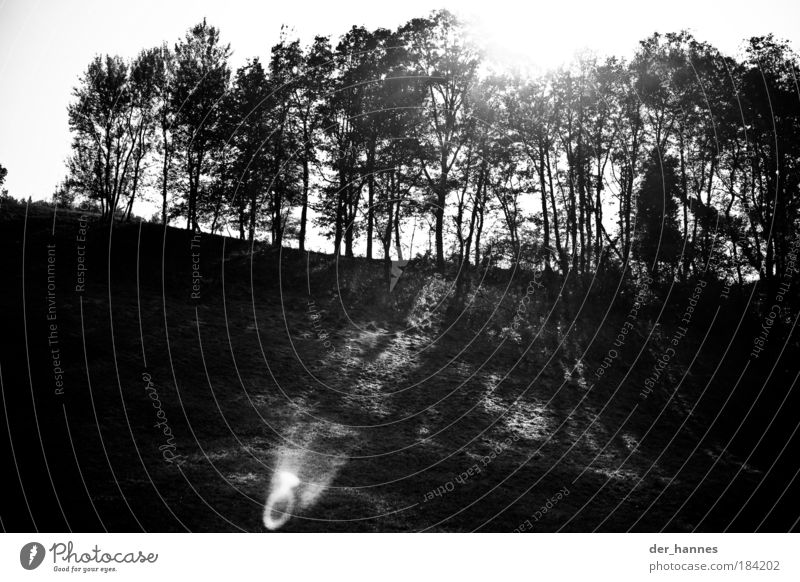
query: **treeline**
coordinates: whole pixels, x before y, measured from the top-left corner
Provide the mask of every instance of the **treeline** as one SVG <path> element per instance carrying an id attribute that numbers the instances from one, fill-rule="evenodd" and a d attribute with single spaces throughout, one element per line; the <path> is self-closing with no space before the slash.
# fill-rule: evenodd
<path id="1" fill-rule="evenodd" d="M 80 79 L 68 112 L 74 143 L 62 196 L 84 195 L 100 204 L 105 216 L 129 216 L 137 197 L 160 202 L 160 221 L 180 221 L 190 229 L 217 232 L 227 229 L 244 239 L 267 237 L 274 246 L 295 240 L 303 250 L 312 227 L 331 240 L 336 254 L 400 255 L 409 237 L 425 241 L 440 268 L 447 260 L 476 265 L 487 259 L 534 264 L 547 270 L 588 274 L 612 268 L 645 268 L 660 279 L 692 277 L 709 270 L 742 283 L 755 277 L 770 281 L 785 277 L 797 237 L 800 175 L 800 99 L 797 57 L 785 43 L 768 36 L 748 40 L 738 61 L 685 32 L 653 36 L 641 42 L 631 61 L 578 56 L 570 66 L 538 76 L 491 72 L 486 55 L 454 15 L 442 10 L 391 30 L 354 27 L 335 42 L 320 36 L 306 47 L 283 32 L 267 63 L 254 58 L 234 72 L 229 66 L 230 48 L 206 21 L 192 28 L 177 44 L 145 50 L 130 62 L 119 57 L 97 56 Z"/>

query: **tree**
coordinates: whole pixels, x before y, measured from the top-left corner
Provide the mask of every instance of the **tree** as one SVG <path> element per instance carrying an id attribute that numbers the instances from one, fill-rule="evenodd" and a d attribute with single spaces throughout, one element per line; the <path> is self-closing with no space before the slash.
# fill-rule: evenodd
<path id="1" fill-rule="evenodd" d="M 298 121 L 302 146 L 299 156 L 302 167 L 302 191 L 300 201 L 301 210 L 298 239 L 300 251 L 305 250 L 305 246 L 308 216 L 309 196 L 311 189 L 311 166 L 319 163 L 318 154 L 324 121 L 323 108 L 323 101 L 327 96 L 333 67 L 332 54 L 329 38 L 317 35 L 312 45 L 307 50 L 298 68 L 297 74 L 298 80 L 292 84 L 292 95 Z"/>
<path id="2" fill-rule="evenodd" d="M 225 186 L 230 190 L 230 202 L 238 217 L 240 237 L 245 239 L 245 229 L 250 243 L 254 240 L 261 199 L 268 186 L 269 180 L 269 169 L 264 142 L 268 135 L 269 113 L 267 100 L 269 95 L 266 72 L 257 57 L 237 71 L 231 90 L 225 100 L 225 109 L 227 130 L 230 147 L 229 158 L 222 168 L 230 174 L 230 180 L 225 180 Z"/>
<path id="3" fill-rule="evenodd" d="M 334 67 L 337 71 L 323 109 L 326 141 L 324 147 L 328 163 L 333 175 L 324 189 L 320 209 L 322 213 L 321 224 L 330 228 L 334 243 L 334 253 L 338 255 L 344 242 L 346 256 L 353 256 L 354 241 L 362 226 L 357 221 L 363 187 L 368 179 L 365 165 L 374 163 L 368 160 L 372 137 L 365 130 L 370 125 L 362 117 L 369 114 L 369 96 L 381 79 L 375 75 L 372 53 L 378 49 L 381 38 L 362 27 L 354 27 L 342 37 L 333 54 Z"/>
<path id="4" fill-rule="evenodd" d="M 147 123 L 147 113 L 143 110 L 137 81 L 132 83 L 129 78 L 129 66 L 119 57 L 97 56 L 90 64 L 73 93 L 75 101 L 68 106 L 69 127 L 73 135 L 72 154 L 68 161 L 69 171 L 69 185 L 90 198 L 99 202 L 103 213 L 109 220 L 113 219 L 121 201 L 126 195 L 135 196 L 138 176 L 138 166 L 146 138 L 142 129 Z"/>
<path id="5" fill-rule="evenodd" d="M 156 102 L 161 61 L 161 54 L 158 49 L 151 49 L 142 52 L 131 64 L 128 83 L 129 89 L 131 114 L 127 123 L 127 127 L 133 147 L 130 190 L 125 215 L 126 220 L 130 219 L 134 202 L 145 178 L 145 159 L 153 149 L 158 114 Z"/>
<path id="6" fill-rule="evenodd" d="M 743 115 L 746 124 L 747 152 L 746 161 L 747 181 L 743 183 L 741 201 L 744 213 L 750 222 L 750 247 L 747 252 L 761 279 L 769 284 L 786 274 L 786 260 L 792 240 L 797 236 L 800 205 L 798 193 L 800 186 L 800 116 L 797 109 L 797 82 L 798 60 L 786 43 L 768 36 L 751 38 L 748 43 L 741 83 Z"/>
<path id="7" fill-rule="evenodd" d="M 444 10 L 433 13 L 428 19 L 414 19 L 401 29 L 415 73 L 424 77 L 427 97 L 424 109 L 424 121 L 418 133 L 421 166 L 433 196 L 430 205 L 435 221 L 436 256 L 437 266 L 441 269 L 444 265 L 444 218 L 447 199 L 454 186 L 451 180 L 451 175 L 466 145 L 471 116 L 469 96 L 477 77 L 477 71 L 481 58 L 478 50 L 469 39 L 459 20 L 450 12 Z"/>
<path id="8" fill-rule="evenodd" d="M 796 108 L 798 59 L 787 43 L 768 36 L 749 39 L 742 58 L 734 60 L 686 32 L 655 34 L 641 42 L 631 62 L 583 54 L 557 71 L 535 76 L 490 74 L 466 27 L 446 10 L 402 24 L 396 31 L 351 27 L 332 49 L 329 38 L 318 37 L 306 48 L 283 32 L 265 65 L 253 58 L 237 71 L 229 90 L 228 48 L 205 21 L 192 28 L 172 52 L 166 45 L 144 51 L 131 61 L 109 56 L 96 56 L 80 79 L 68 111 L 73 143 L 64 195 L 81 194 L 97 201 L 106 217 L 129 216 L 136 201 L 155 189 L 160 192 L 161 220 L 185 215 L 187 228 L 237 226 L 239 237 L 253 240 L 268 230 L 273 246 L 296 234 L 301 250 L 306 248 L 310 217 L 333 241 L 335 253 L 353 256 L 361 242 L 368 258 L 378 240 L 385 261 L 404 255 L 409 225 L 412 238 L 421 219 L 429 226 L 428 250 L 441 270 L 446 258 L 477 265 L 491 253 L 507 264 L 519 257 L 550 270 L 576 271 L 583 277 L 618 264 L 625 273 L 633 257 L 664 277 L 677 275 L 682 281 L 711 265 L 742 283 L 753 276 L 772 286 L 791 273 L 790 257 L 800 224 L 800 114 Z"/>
<path id="9" fill-rule="evenodd" d="M 2 188 L 8 173 L 7 169 L 0 164 L 0 197 L 4 198 L 8 196 L 8 192 L 7 189 Z"/>
<path id="10" fill-rule="evenodd" d="M 419 201 L 415 195 L 422 184 L 422 171 L 418 161 L 418 146 L 413 136 L 420 122 L 420 111 L 424 96 L 424 85 L 418 82 L 409 68 L 408 57 L 398 34 L 394 34 L 384 39 L 385 47 L 382 57 L 380 80 L 374 85 L 377 95 L 373 95 L 372 114 L 375 142 L 374 159 L 366 165 L 367 177 L 374 180 L 374 184 L 368 183 L 369 194 L 371 213 L 377 235 L 383 247 L 383 255 L 388 271 L 393 239 L 397 260 L 403 260 L 401 236 L 401 224 L 419 210 Z"/>
<path id="11" fill-rule="evenodd" d="M 283 32 L 280 42 L 272 48 L 269 66 L 269 134 L 264 145 L 270 163 L 267 190 L 272 245 L 278 247 L 282 244 L 287 223 L 293 205 L 301 195 L 303 184 L 302 166 L 300 159 L 303 148 L 302 139 L 293 88 L 298 81 L 299 68 L 302 62 L 302 52 L 298 40 L 289 42 Z"/>
<path id="12" fill-rule="evenodd" d="M 152 51 L 153 57 L 153 105 L 158 128 L 159 147 L 162 159 L 160 188 L 161 194 L 161 220 L 164 225 L 169 223 L 168 210 L 168 197 L 170 185 L 175 183 L 172 160 L 173 154 L 173 141 L 175 118 L 175 112 L 173 108 L 174 98 L 173 94 L 175 77 L 175 55 L 166 43 L 165 43 Z"/>
<path id="13" fill-rule="evenodd" d="M 636 204 L 636 227 L 634 247 L 635 257 L 644 263 L 656 280 L 662 273 L 662 266 L 668 267 L 673 274 L 681 253 L 681 237 L 677 223 L 677 200 L 680 195 L 680 184 L 678 174 L 678 161 L 671 155 L 662 156 L 657 149 L 653 148 L 643 168 L 642 181 L 637 193 Z"/>
<path id="14" fill-rule="evenodd" d="M 214 149 L 220 147 L 222 140 L 219 128 L 221 113 L 219 103 L 227 89 L 230 76 L 230 70 L 227 63 L 230 53 L 230 46 L 221 44 L 218 30 L 204 21 L 191 28 L 183 40 L 175 45 L 175 73 L 172 94 L 172 106 L 175 112 L 175 148 L 180 149 L 183 156 L 188 184 L 185 193 L 185 207 L 188 229 L 199 230 L 200 209 L 208 201 L 200 199 L 204 180 L 207 176 Z"/>

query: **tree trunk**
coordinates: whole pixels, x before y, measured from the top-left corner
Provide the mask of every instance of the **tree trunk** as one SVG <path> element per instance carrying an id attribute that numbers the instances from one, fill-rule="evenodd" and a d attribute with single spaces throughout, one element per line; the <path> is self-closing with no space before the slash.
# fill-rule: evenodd
<path id="1" fill-rule="evenodd" d="M 252 244 L 254 240 L 257 210 L 257 191 L 253 184 L 248 184 L 249 194 L 249 206 L 248 229 L 248 241 Z"/>
<path id="2" fill-rule="evenodd" d="M 166 120 L 162 117 L 162 136 L 164 151 L 164 155 L 162 173 L 162 223 L 166 226 L 168 221 L 167 210 L 168 190 L 169 168 L 169 158 L 168 130 Z"/>
<path id="3" fill-rule="evenodd" d="M 366 168 L 367 172 L 368 202 L 367 215 L 367 225 L 366 258 L 371 260 L 372 256 L 373 233 L 374 223 L 374 164 L 375 152 L 375 140 L 370 142 L 370 147 L 367 159 L 367 164 Z"/>
<path id="4" fill-rule="evenodd" d="M 307 222 L 307 213 L 310 177 L 309 164 L 310 149 L 308 145 L 308 140 L 306 140 L 306 149 L 303 161 L 303 186 L 301 204 L 300 231 L 299 232 L 299 249 L 302 253 L 305 249 L 305 245 Z"/>
<path id="5" fill-rule="evenodd" d="M 445 192 L 446 174 L 440 180 L 440 185 L 437 194 L 437 205 L 435 213 L 435 234 L 436 256 L 436 262 L 438 270 L 443 270 L 444 266 L 443 230 L 444 224 L 444 207 L 446 200 L 446 190 Z"/>

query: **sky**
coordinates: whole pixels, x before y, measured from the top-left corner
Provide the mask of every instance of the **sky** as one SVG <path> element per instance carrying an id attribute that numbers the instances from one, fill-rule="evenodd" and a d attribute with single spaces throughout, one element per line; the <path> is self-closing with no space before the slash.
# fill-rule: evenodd
<path id="1" fill-rule="evenodd" d="M 206 17 L 232 46 L 234 67 L 255 56 L 266 58 L 285 23 L 306 43 L 319 34 L 338 36 L 354 25 L 395 28 L 413 17 L 425 15 L 436 8 L 447 8 L 468 18 L 496 53 L 513 62 L 522 57 L 545 69 L 566 62 L 577 51 L 589 49 L 601 55 L 630 56 L 638 41 L 656 31 L 667 32 L 688 29 L 726 54 L 736 55 L 744 38 L 770 33 L 791 41 L 796 50 L 800 49 L 800 0 L 773 0 L 712 2 L 706 0 L 653 2 L 613 0 L 593 2 L 566 0 L 401 0 L 397 1 L 299 0 L 224 1 L 132 0 L 0 0 L 0 163 L 9 170 L 5 186 L 14 197 L 48 198 L 64 175 L 70 140 L 66 110 L 75 83 L 94 55 L 109 53 L 131 58 L 141 50 L 167 41 L 172 45 L 191 26 Z"/>

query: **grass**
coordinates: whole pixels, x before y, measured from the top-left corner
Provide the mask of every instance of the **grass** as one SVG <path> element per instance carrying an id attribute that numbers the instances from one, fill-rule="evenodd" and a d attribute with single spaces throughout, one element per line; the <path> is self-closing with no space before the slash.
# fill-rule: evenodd
<path id="1" fill-rule="evenodd" d="M 391 295 L 384 263 L 257 246 L 204 234 L 200 242 L 201 299 L 192 300 L 192 246 L 188 232 L 151 224 L 89 225 L 87 291 L 74 292 L 77 216 L 44 210 L 4 209 L 1 213 L 5 271 L 12 276 L 2 292 L 11 344 L 2 354 L 3 390 L 20 481 L 3 516 L 6 527 L 122 531 L 264 531 L 261 514 L 275 475 L 285 470 L 298 475 L 297 503 L 284 531 L 513 531 L 528 520 L 534 531 L 676 531 L 756 528 L 792 473 L 785 456 L 755 454 L 749 434 L 764 434 L 766 409 L 745 420 L 756 391 L 745 385 L 730 399 L 739 369 L 718 366 L 725 329 L 707 317 L 697 319 L 652 395 L 642 399 L 641 387 L 674 331 L 680 298 L 660 318 L 657 307 L 645 310 L 601 380 L 594 376 L 629 313 L 631 292 L 582 293 L 569 282 L 553 281 L 532 293 L 524 313 L 519 310 L 532 274 L 499 269 L 469 273 L 459 293 L 452 273 L 439 274 L 423 260 L 411 261 Z M 57 326 L 66 393 L 55 395 L 48 341 L 46 244 L 56 244 Z M 791 524 L 780 503 L 762 527 L 785 530 Z M 761 405 L 773 403 L 784 380 L 775 379 Z M 569 491 L 542 513 L 542 507 L 565 487 Z M 144 373 L 150 378 L 159 407 L 148 393 Z M 766 442 L 780 442 L 771 429 Z"/>

